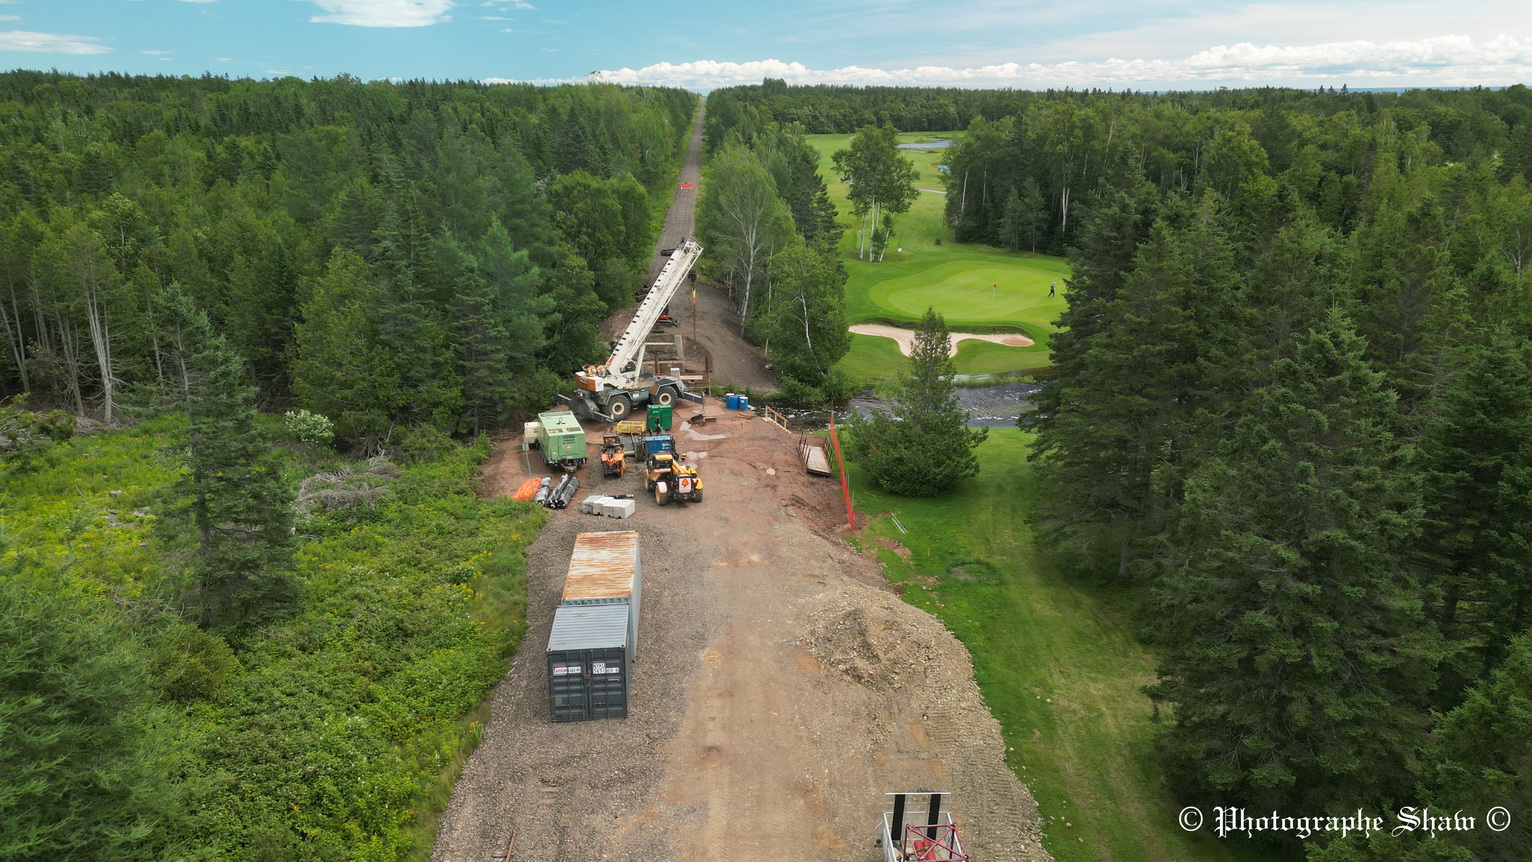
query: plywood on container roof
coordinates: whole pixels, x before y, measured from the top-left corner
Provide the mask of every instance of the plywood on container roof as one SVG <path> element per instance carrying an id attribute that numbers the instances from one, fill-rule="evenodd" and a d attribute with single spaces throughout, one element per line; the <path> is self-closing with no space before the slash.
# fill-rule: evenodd
<path id="1" fill-rule="evenodd" d="M 577 536 L 563 593 L 563 601 L 632 598 L 638 563 L 638 533 L 634 531 L 582 533 Z"/>

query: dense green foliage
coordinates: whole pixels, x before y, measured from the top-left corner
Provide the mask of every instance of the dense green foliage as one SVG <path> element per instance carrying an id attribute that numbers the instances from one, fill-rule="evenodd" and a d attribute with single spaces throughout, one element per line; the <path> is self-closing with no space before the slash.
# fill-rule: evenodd
<path id="1" fill-rule="evenodd" d="M 957 404 L 949 332 L 942 316 L 929 308 L 915 331 L 908 373 L 895 378 L 889 414 L 874 410 L 869 416 L 856 416 L 847 426 L 847 453 L 879 488 L 901 496 L 918 497 L 939 496 L 950 492 L 978 473 L 979 464 L 973 450 L 987 438 L 987 428 L 968 429 L 966 412 Z"/>
<path id="2" fill-rule="evenodd" d="M 1166 645 L 1154 698 L 1173 705 L 1177 719 L 1163 740 L 1174 774 L 1192 796 L 1204 794 L 1259 810 L 1310 811 L 1380 806 L 1391 789 L 1408 786 L 1408 767 L 1426 721 L 1424 707 L 1437 651 L 1415 583 L 1399 566 L 1400 550 L 1417 525 L 1419 487 L 1403 467 L 1409 453 L 1391 432 L 1394 395 L 1383 389 L 1381 375 L 1367 368 L 1359 341 L 1338 312 L 1306 334 L 1271 369 L 1271 384 L 1252 393 L 1228 436 L 1186 479 L 1165 574 L 1158 584 L 1157 632 Z"/>
<path id="3" fill-rule="evenodd" d="M 14 777 L 0 797 L 6 859 L 66 859 L 109 852 L 122 858 L 385 859 L 419 857 L 464 747 L 476 740 L 480 725 L 469 721 L 524 631 L 524 548 L 535 536 L 543 512 L 525 504 L 479 501 L 473 476 L 489 449 L 486 441 L 398 469 L 378 467 L 366 473 L 381 490 L 371 504 L 329 509 L 314 504 L 299 520 L 288 575 L 302 600 L 257 626 L 206 631 L 196 626 L 199 530 L 194 520 L 172 516 L 188 474 L 165 440 L 185 433 L 185 414 L 60 444 L 50 470 L 3 472 L 6 539 L 0 582 L 0 720 L 5 729 L 4 771 Z M 280 450 L 288 489 L 296 476 L 343 466 L 329 456 Z"/>
<path id="4" fill-rule="evenodd" d="M 908 602 L 938 617 L 968 648 L 985 706 L 999 722 L 1006 742 L 1006 760 L 1039 803 L 1047 851 L 1059 862 L 1272 862 L 1290 857 L 1233 836 L 1223 840 L 1177 826 L 1175 814 L 1179 807 L 1153 754 L 1157 712 L 1141 688 L 1154 679 L 1155 652 L 1140 639 L 1134 599 L 1120 591 L 1095 589 L 1056 566 L 1037 543 L 1026 517 L 1039 498 L 1035 467 L 1025 460 L 1033 435 L 1013 428 L 994 428 L 976 451 L 981 471 L 946 496 L 921 498 L 895 496 L 879 489 L 855 462 L 847 465 L 861 528 L 849 540 L 882 564 L 890 586 Z"/>
<path id="5" fill-rule="evenodd" d="M 198 580 L 199 617 L 204 626 L 250 626 L 293 600 L 286 570 L 292 551 L 293 518 L 290 491 L 280 472 L 271 437 L 257 417 L 254 391 L 242 362 L 185 294 L 173 287 L 153 298 L 155 321 L 164 339 L 164 355 L 180 388 L 175 393 L 184 400 L 187 423 L 185 438 L 175 440 L 184 450 L 185 472 L 179 489 L 184 502 L 179 512 L 188 517 L 198 540 L 192 566 Z"/>
<path id="6" fill-rule="evenodd" d="M 997 119 L 1018 113 L 1035 100 L 1072 95 L 1067 92 L 1059 93 L 919 87 L 866 87 L 835 85 L 791 86 L 779 79 L 766 79 L 763 84 L 716 89 L 709 96 L 709 109 L 705 135 L 710 145 L 720 140 L 731 129 L 756 126 L 772 122 L 800 125 L 808 134 L 851 133 L 866 126 L 891 124 L 902 130 L 945 130 L 966 128 L 977 118 Z"/>
<path id="7" fill-rule="evenodd" d="M 832 154 L 832 162 L 839 177 L 848 187 L 848 198 L 853 216 L 861 222 L 858 237 L 858 259 L 862 258 L 865 246 L 869 259 L 882 260 L 894 228 L 894 216 L 907 212 L 919 194 L 914 185 L 919 174 L 912 162 L 897 150 L 897 130 L 891 125 L 864 127 L 852 137 L 847 148 Z"/>
<path id="8" fill-rule="evenodd" d="M 479 502 L 470 481 L 489 444 L 459 448 L 448 438 L 500 427 L 547 403 L 560 375 L 601 350 L 596 326 L 609 309 L 631 301 L 697 100 L 683 91 L 596 86 L 553 88 L 455 83 L 80 77 L 19 71 L 0 75 L 0 319 L 6 338 L 0 390 L 19 395 L 0 411 L 5 546 L 0 587 L 0 724 L 6 736 L 0 855 L 17 859 L 120 858 L 393 859 L 421 856 L 453 774 L 480 731 L 473 717 L 523 631 L 523 549 L 541 516 L 522 504 Z M 78 416 L 143 426 L 68 441 Z M 330 444 L 395 456 L 352 466 L 335 460 Z M 290 405 L 287 446 L 257 405 Z"/>
<path id="9" fill-rule="evenodd" d="M 969 130 L 961 145 L 948 152 L 948 216 L 961 241 L 1062 251 L 1077 243 L 1082 222 L 1078 216 L 1105 187 L 1125 188 L 1141 178 L 1163 192 L 1214 191 L 1257 221 L 1270 213 L 1275 178 L 1285 174 L 1288 187 L 1306 200 L 1323 222 L 1346 233 L 1357 225 L 1380 149 L 1393 153 L 1406 174 L 1423 166 L 1496 159 L 1501 169 L 1532 178 L 1532 95 L 1523 84 L 1499 90 L 1336 93 L 1266 88 L 1201 93 L 964 91 L 908 87 L 791 87 L 770 80 L 763 85 L 714 90 L 709 99 L 708 140 L 721 140 L 731 129 L 749 129 L 770 122 L 799 123 L 810 133 L 849 133 L 865 126 L 890 124 L 903 131 Z M 1503 210 L 1509 221 L 1483 225 L 1498 235 L 1526 218 L 1524 207 Z M 1394 214 L 1405 220 L 1412 209 L 1428 214 L 1439 202 L 1426 197 Z"/>
<path id="10" fill-rule="evenodd" d="M 948 156 L 948 214 L 960 237 L 1024 245 L 1038 222 L 1020 201 L 1049 200 L 1044 247 L 1070 247 L 1074 274 L 1053 348 L 1055 373 L 1038 400 L 1036 460 L 1044 493 L 1035 514 L 1042 538 L 1068 565 L 1121 582 L 1145 582 L 1152 596 L 1149 636 L 1163 647 L 1154 697 L 1169 710 L 1159 749 L 1182 800 L 1288 811 L 1379 809 L 1440 797 L 1448 774 L 1432 731 L 1503 664 L 1512 641 L 1532 625 L 1526 502 L 1532 455 L 1525 415 L 1532 393 L 1532 274 L 1524 264 L 1522 214 L 1532 207 L 1524 145 L 1532 131 L 1532 96 L 1520 86 L 1503 91 L 1345 95 L 1255 92 L 1155 99 L 1109 95 L 1039 101 L 1014 118 L 977 122 Z"/>
<path id="11" fill-rule="evenodd" d="M 100 855 L 127 860 L 184 859 L 190 797 L 188 782 L 177 777 L 177 760 L 191 740 L 176 733 L 181 721 L 158 703 L 150 678 L 148 652 L 100 594 L 36 577 L 19 548 L 0 546 L 5 559 L 0 575 L 0 735 L 0 773 L 6 777 L 0 792 L 0 859 L 65 860 Z"/>
<path id="12" fill-rule="evenodd" d="M 819 155 L 796 127 L 771 126 L 753 131 L 748 139 L 732 133 L 710 156 L 698 205 L 697 230 L 709 260 L 718 267 L 738 310 L 739 328 L 760 343 L 777 370 L 783 400 L 816 402 L 846 394 L 845 376 L 831 371 L 851 345 L 845 317 L 845 271 L 835 253 L 842 234 L 818 167 Z"/>
<path id="13" fill-rule="evenodd" d="M 599 353 L 596 325 L 608 309 L 629 303 L 655 232 L 654 208 L 667 194 L 697 97 L 684 91 L 593 86 L 548 88 L 460 83 L 196 79 L 65 75 L 17 71 L 0 77 L 0 203 L 0 320 L 7 336 L 0 390 L 32 393 L 32 404 L 113 420 L 145 404 L 170 383 L 164 346 L 155 336 L 153 296 L 177 284 L 246 365 L 263 401 L 290 401 L 332 419 L 343 443 L 382 446 L 399 427 L 425 423 L 450 433 L 498 426 L 545 404 L 557 377 Z"/>

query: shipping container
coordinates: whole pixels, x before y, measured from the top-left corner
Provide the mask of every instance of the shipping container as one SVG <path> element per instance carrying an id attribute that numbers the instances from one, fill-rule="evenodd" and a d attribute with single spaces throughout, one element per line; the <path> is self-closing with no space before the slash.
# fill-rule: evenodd
<path id="1" fill-rule="evenodd" d="M 637 659 L 637 634 L 640 615 L 642 580 L 639 543 L 639 534 L 635 531 L 579 533 L 576 539 L 561 601 L 562 605 L 630 605 L 628 649 L 629 660 Z"/>
<path id="2" fill-rule="evenodd" d="M 578 721 L 626 717 L 631 665 L 629 606 L 625 604 L 562 605 L 556 609 L 547 649 L 550 714 L 554 722 Z"/>

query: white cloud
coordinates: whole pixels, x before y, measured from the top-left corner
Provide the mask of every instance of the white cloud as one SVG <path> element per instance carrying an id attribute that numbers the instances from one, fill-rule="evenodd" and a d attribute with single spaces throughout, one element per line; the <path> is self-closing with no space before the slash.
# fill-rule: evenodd
<path id="1" fill-rule="evenodd" d="M 170 51 L 160 50 L 145 50 L 140 53 L 152 56 L 161 56 L 170 54 Z"/>
<path id="2" fill-rule="evenodd" d="M 76 55 L 112 53 L 113 49 L 100 43 L 100 37 L 53 34 L 19 31 L 0 33 L 0 51 L 15 51 L 72 54 Z"/>
<path id="3" fill-rule="evenodd" d="M 1058 60 L 1070 57 L 1141 56 L 1170 57 L 1193 54 L 1205 46 L 1241 42 L 1256 35 L 1272 45 L 1331 44 L 1361 39 L 1380 44 L 1412 41 L 1449 33 L 1488 42 L 1501 33 L 1526 37 L 1532 30 L 1532 17 L 1524 0 L 1473 0 L 1470 13 L 1462 6 L 1425 0 L 1350 0 L 1344 4 L 1328 0 L 1284 0 L 1280 2 L 1228 2 L 1209 9 L 1166 9 L 1157 14 L 1122 15 L 1112 27 L 1060 38 L 1042 47 Z"/>
<path id="4" fill-rule="evenodd" d="M 180 2 L 200 4 L 209 4 L 217 1 L 215 0 L 180 0 Z"/>
<path id="5" fill-rule="evenodd" d="M 0 15 L 0 21 L 14 21 L 21 20 L 21 16 L 15 15 Z"/>
<path id="6" fill-rule="evenodd" d="M 742 63 L 705 60 L 602 71 L 603 80 L 627 84 L 648 84 L 704 89 L 759 82 L 764 77 L 782 78 L 794 84 L 933 86 L 1034 89 L 1052 87 L 1083 87 L 1156 89 L 1256 85 L 1311 85 L 1316 82 L 1370 86 L 1446 86 L 1503 85 L 1532 79 L 1532 40 L 1501 36 L 1478 42 L 1467 36 L 1448 35 L 1420 40 L 1378 43 L 1359 41 L 1293 46 L 1259 46 L 1249 43 L 1215 46 L 1181 59 L 1111 59 L 1089 62 L 1069 61 L 1049 64 L 1008 62 L 974 67 L 928 66 L 891 69 L 851 66 L 825 71 L 775 59 Z"/>
<path id="7" fill-rule="evenodd" d="M 313 16 L 310 23 L 330 23 L 369 27 L 421 27 L 451 20 L 447 13 L 456 5 L 452 0 L 309 0 L 329 14 Z"/>
<path id="8" fill-rule="evenodd" d="M 504 21 L 515 20 L 511 18 L 502 16 L 474 16 L 475 20 L 490 21 Z"/>

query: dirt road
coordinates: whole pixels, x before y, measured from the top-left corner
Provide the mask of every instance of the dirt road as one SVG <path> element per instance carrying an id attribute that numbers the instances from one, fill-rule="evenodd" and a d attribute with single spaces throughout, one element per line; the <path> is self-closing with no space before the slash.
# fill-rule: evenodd
<path id="1" fill-rule="evenodd" d="M 714 406 L 721 419 L 699 430 L 677 429 L 678 447 L 693 452 L 707 486 L 705 503 L 657 507 L 636 473 L 581 488 L 638 495 L 638 513 L 625 522 L 557 511 L 529 553 L 529 631 L 520 653 L 492 698 L 493 717 L 441 820 L 434 861 L 486 862 L 517 829 L 514 860 L 675 860 L 679 862 L 791 858 L 869 862 L 880 858 L 871 838 L 887 790 L 947 789 L 971 853 L 989 862 L 1043 859 L 1036 806 L 1005 764 L 998 727 L 981 702 L 965 649 L 935 620 L 884 589 L 878 566 L 854 553 L 833 531 L 844 519 L 835 483 L 806 475 L 797 461 L 794 436 L 758 418 L 743 419 Z M 543 651 L 575 534 L 610 529 L 638 529 L 646 583 L 628 719 L 554 725 L 549 721 Z M 522 453 L 499 448 L 486 473 L 485 494 L 510 493 L 524 476 Z"/>
<path id="2" fill-rule="evenodd" d="M 836 483 L 805 474 L 797 458 L 795 436 L 763 420 L 729 413 L 716 398 L 708 409 L 719 420 L 696 429 L 677 427 L 677 448 L 693 453 L 705 483 L 705 503 L 660 508 L 644 493 L 640 475 L 604 481 L 583 470 L 575 507 L 554 514 L 528 553 L 528 631 L 519 654 L 492 697 L 492 718 L 441 819 L 433 861 L 490 862 L 516 835 L 513 862 L 730 862 L 759 859 L 878 860 L 871 838 L 887 791 L 947 789 L 971 853 L 987 862 L 1043 859 L 1036 805 L 1005 764 L 999 728 L 981 702 L 967 653 L 939 622 L 888 592 L 876 564 L 855 554 L 836 534 L 845 520 Z M 544 650 L 576 534 L 613 529 L 639 531 L 644 581 L 638 647 L 627 719 L 561 724 L 549 721 Z M 724 291 L 703 283 L 698 286 L 695 322 L 689 295 L 676 308 L 690 366 L 695 352 L 710 355 L 715 383 L 766 392 L 772 381 L 758 351 L 738 336 Z M 529 473 L 543 475 L 541 461 L 509 440 L 499 446 L 484 472 L 483 495 L 509 495 Z M 635 494 L 638 514 L 625 522 L 578 515 L 577 501 L 591 492 Z M 692 231 L 697 191 L 679 188 L 659 245 L 669 248 Z M 700 164 L 700 115 L 680 179 L 696 183 Z M 620 331 L 630 317 L 619 314 L 607 323 Z"/>
<path id="3" fill-rule="evenodd" d="M 740 337 L 736 309 L 725 290 L 711 283 L 705 268 L 696 283 L 683 287 L 671 303 L 671 309 L 687 342 L 687 367 L 692 373 L 708 368 L 716 390 L 733 389 L 762 393 L 775 391 L 775 386 L 760 349 Z M 659 251 L 676 247 L 683 238 L 695 235 L 695 221 L 701 177 L 703 112 L 699 110 L 683 161 L 679 182 L 653 255 L 647 268 L 645 283 L 651 285 L 666 260 Z M 607 338 L 614 340 L 632 320 L 633 308 L 627 308 L 614 313 L 604 321 L 601 330 Z M 659 330 L 662 335 L 673 334 L 668 330 Z"/>

